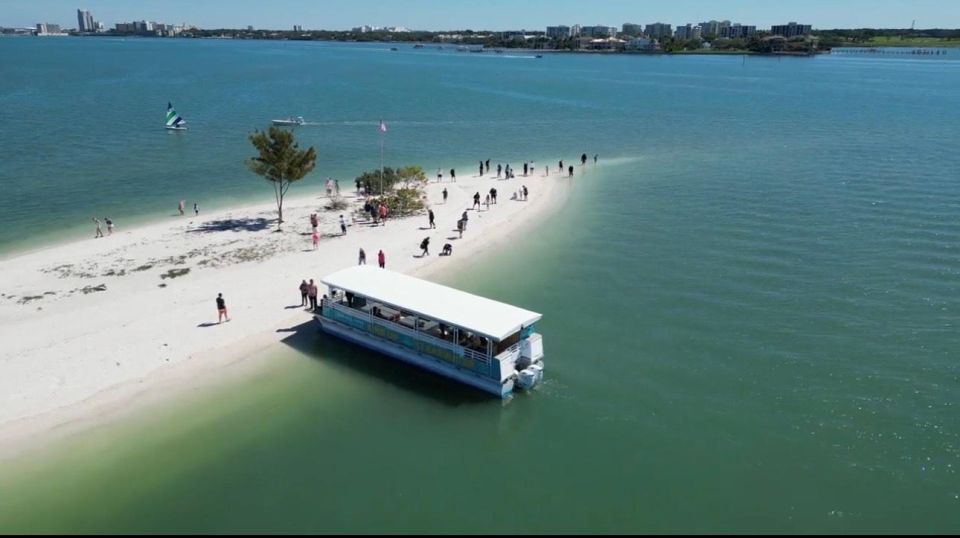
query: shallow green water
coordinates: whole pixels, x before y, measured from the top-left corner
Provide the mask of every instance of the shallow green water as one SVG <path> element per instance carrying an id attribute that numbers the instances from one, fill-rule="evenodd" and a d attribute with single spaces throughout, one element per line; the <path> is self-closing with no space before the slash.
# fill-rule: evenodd
<path id="1" fill-rule="evenodd" d="M 151 414 L 65 441 L 56 447 L 0 466 L 0 530 L 146 532 L 379 532 L 957 532 L 960 528 L 957 317 L 960 225 L 957 91 L 960 63 L 824 57 L 809 59 L 547 57 L 539 61 L 426 51 L 374 52 L 368 48 L 276 43 L 87 42 L 77 46 L 113 47 L 148 65 L 218 64 L 182 103 L 224 102 L 224 121 L 242 132 L 216 131 L 227 143 L 202 151 L 194 147 L 202 127 L 179 139 L 140 133 L 154 145 L 176 144 L 225 168 L 244 153 L 242 131 L 262 109 L 248 93 L 286 90 L 303 101 L 293 112 L 334 121 L 372 121 L 301 132 L 343 162 L 329 166 L 344 173 L 375 163 L 376 119 L 400 116 L 389 140 L 410 161 L 468 162 L 478 153 L 513 162 L 599 152 L 601 164 L 576 177 L 573 198 L 542 227 L 520 234 L 500 251 L 441 277 L 441 281 L 542 312 L 547 359 L 546 384 L 505 404 L 302 328 L 274 353 L 266 370 Z M 253 196 L 258 188 L 224 178 L 205 181 L 206 196 Z M 144 212 L 174 191 L 142 187 L 128 203 Z M 250 76 L 251 67 L 301 74 L 316 85 Z M 336 105 L 305 110 L 319 93 Z M 198 180 L 186 167 L 168 181 Z M 57 50 L 46 61 L 61 62 L 69 53 Z M 143 164 L 144 175 L 157 174 L 155 164 Z"/>

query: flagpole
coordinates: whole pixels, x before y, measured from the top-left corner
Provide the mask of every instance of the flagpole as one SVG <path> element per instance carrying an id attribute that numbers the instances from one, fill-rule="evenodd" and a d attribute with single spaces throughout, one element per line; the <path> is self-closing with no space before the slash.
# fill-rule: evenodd
<path id="1" fill-rule="evenodd" d="M 381 155 L 380 183 L 381 189 L 381 198 L 383 195 L 383 172 L 384 164 L 383 166 L 384 157 L 383 159 L 384 151 L 384 134 L 385 133 L 381 132 L 381 145 L 380 143 Z"/>

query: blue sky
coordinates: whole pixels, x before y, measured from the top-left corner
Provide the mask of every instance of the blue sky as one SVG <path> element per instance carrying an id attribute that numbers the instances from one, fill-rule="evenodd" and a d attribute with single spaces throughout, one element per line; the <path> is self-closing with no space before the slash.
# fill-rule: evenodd
<path id="1" fill-rule="evenodd" d="M 91 10 L 95 19 L 111 26 L 117 22 L 146 19 L 169 23 L 184 22 L 206 28 L 253 26 L 257 28 L 286 29 L 298 24 L 307 29 L 346 29 L 364 24 L 431 30 L 463 28 L 499 30 L 512 29 L 539 29 L 549 24 L 620 25 L 625 22 L 648 23 L 659 21 L 674 24 L 716 19 L 752 24 L 762 28 L 791 21 L 812 24 L 815 28 L 884 27 L 908 27 L 915 18 L 917 28 L 960 28 L 960 0 L 804 0 L 799 2 L 776 0 L 660 0 L 656 1 L 634 0 L 212 0 L 3 0 L 0 4 L 0 26 L 31 26 L 38 22 L 58 23 L 71 28 L 76 26 L 76 8 Z"/>

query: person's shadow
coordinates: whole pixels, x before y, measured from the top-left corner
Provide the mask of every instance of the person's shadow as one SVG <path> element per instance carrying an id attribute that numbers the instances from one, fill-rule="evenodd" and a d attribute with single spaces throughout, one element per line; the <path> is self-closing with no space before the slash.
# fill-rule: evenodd
<path id="1" fill-rule="evenodd" d="M 211 322 L 205 322 L 198 325 L 197 326 L 198 328 L 202 328 L 215 326 L 219 325 L 219 323 Z"/>

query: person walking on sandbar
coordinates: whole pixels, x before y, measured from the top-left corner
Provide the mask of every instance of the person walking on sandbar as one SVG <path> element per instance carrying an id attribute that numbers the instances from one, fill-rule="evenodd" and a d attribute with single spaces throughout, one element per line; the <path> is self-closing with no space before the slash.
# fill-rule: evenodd
<path id="1" fill-rule="evenodd" d="M 360 248 L 359 251 L 358 265 L 366 265 L 366 256 L 365 252 L 363 248 Z"/>
<path id="2" fill-rule="evenodd" d="M 446 188 L 444 188 L 442 192 L 442 195 L 444 204 L 446 203 L 448 195 L 448 192 Z"/>
<path id="3" fill-rule="evenodd" d="M 428 213 L 429 226 L 432 230 L 436 228 L 435 223 L 435 217 L 434 213 L 431 208 L 430 210 L 429 208 Z"/>
<path id="4" fill-rule="evenodd" d="M 184 215 L 184 210 L 185 200 L 180 200 L 178 204 L 178 207 L 179 215 L 182 216 Z"/>
<path id="5" fill-rule="evenodd" d="M 474 199 L 474 203 L 472 207 L 473 208 L 477 208 L 475 209 L 479 210 L 481 204 L 480 200 L 480 196 L 479 192 L 476 192 L 473 198 Z"/>
<path id="6" fill-rule="evenodd" d="M 380 249 L 378 255 L 378 264 L 381 269 L 385 269 L 385 255 L 382 249 Z"/>
<path id="7" fill-rule="evenodd" d="M 226 318 L 226 321 L 230 321 L 228 315 L 226 306 L 225 301 L 222 296 L 222 293 L 218 293 L 218 298 L 217 296 L 216 301 L 218 312 L 218 324 L 222 323 L 223 319 Z"/>
<path id="8" fill-rule="evenodd" d="M 423 239 L 424 240 L 420 243 L 420 247 L 422 250 L 421 257 L 429 255 L 428 246 L 429 248 L 429 241 L 430 241 L 429 237 L 427 237 Z"/>
<path id="9" fill-rule="evenodd" d="M 457 182 L 456 181 L 455 169 L 451 168 L 450 173 L 451 179 L 453 182 Z"/>
<path id="10" fill-rule="evenodd" d="M 484 168 L 483 161 L 480 161 L 479 166 L 479 177 L 482 177 L 484 172 Z"/>
<path id="11" fill-rule="evenodd" d="M 101 238 L 104 236 L 102 230 L 101 226 L 101 222 L 98 218 L 94 217 L 93 220 L 96 226 L 95 237 L 96 238 Z"/>

